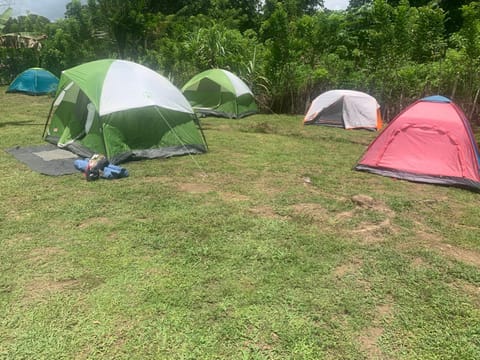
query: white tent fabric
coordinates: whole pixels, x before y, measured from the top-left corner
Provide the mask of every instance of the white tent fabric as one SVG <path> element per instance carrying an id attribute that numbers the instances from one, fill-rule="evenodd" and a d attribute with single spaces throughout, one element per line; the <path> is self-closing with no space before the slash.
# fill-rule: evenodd
<path id="1" fill-rule="evenodd" d="M 253 94 L 247 85 L 238 77 L 230 72 L 226 70 L 222 70 L 227 77 L 230 81 L 233 87 L 236 96 L 240 96 L 246 94 Z"/>
<path id="2" fill-rule="evenodd" d="M 104 154 L 113 165 L 127 161 L 141 159 L 165 158 L 189 154 L 200 154 L 207 151 L 207 145 L 196 116 L 190 104 L 178 88 L 161 75 L 142 65 L 123 60 L 103 59 L 82 64 L 63 71 L 59 84 L 58 99 L 54 100 L 45 128 L 45 140 L 61 148 L 65 148 L 82 157 L 90 157 L 96 153 Z"/>
<path id="3" fill-rule="evenodd" d="M 144 66 L 128 61 L 117 60 L 112 63 L 105 78 L 101 95 L 99 108 L 98 111 L 100 116 L 120 111 L 137 108 L 156 105 L 166 108 L 186 113 L 193 113 L 191 106 L 180 91 L 165 78 L 154 71 Z M 128 91 L 124 91 L 127 87 Z"/>
<path id="4" fill-rule="evenodd" d="M 343 121 L 343 125 L 346 129 L 357 128 L 377 128 L 377 111 L 380 106 L 374 97 L 362 92 L 351 90 L 332 90 L 323 93 L 314 99 L 305 116 L 304 123 L 314 122 L 318 118 L 318 123 L 322 123 L 321 117 L 325 117 L 326 123 L 333 125 L 337 122 Z M 332 108 L 336 105 L 336 110 L 327 111 Z M 334 118 L 333 113 L 342 119 Z"/>

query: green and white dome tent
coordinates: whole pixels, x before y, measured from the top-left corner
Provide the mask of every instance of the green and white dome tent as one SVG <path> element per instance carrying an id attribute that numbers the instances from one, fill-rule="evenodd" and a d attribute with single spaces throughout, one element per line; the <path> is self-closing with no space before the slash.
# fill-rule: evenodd
<path id="1" fill-rule="evenodd" d="M 253 93 L 243 80 L 234 74 L 226 70 L 220 69 L 210 69 L 196 75 L 192 78 L 183 86 L 182 91 L 196 112 L 208 116 L 214 116 L 230 118 L 240 118 L 257 113 L 257 107 Z"/>
<path id="2" fill-rule="evenodd" d="M 116 164 L 131 160 L 151 158 L 163 158 L 180 155 L 205 153 L 208 148 L 197 118 L 191 106 L 179 89 L 163 76 L 144 66 L 133 62 L 122 60 L 104 59 L 83 64 L 62 72 L 57 92 L 44 130 L 45 140 L 80 156 L 89 157 L 96 153 L 104 154 L 112 164 Z"/>

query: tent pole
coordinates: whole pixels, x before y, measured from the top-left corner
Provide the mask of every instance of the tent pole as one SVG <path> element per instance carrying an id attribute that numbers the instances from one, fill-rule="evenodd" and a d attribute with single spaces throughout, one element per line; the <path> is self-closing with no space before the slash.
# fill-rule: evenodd
<path id="1" fill-rule="evenodd" d="M 208 144 L 199 120 L 195 113 L 194 114 L 194 122 L 196 123 L 197 127 L 198 128 L 205 143 L 207 150 L 208 148 Z"/>
<path id="2" fill-rule="evenodd" d="M 52 101 L 52 104 L 51 104 L 49 112 L 47 118 L 42 135 L 42 139 L 44 139 L 46 130 L 53 110 L 54 105 L 54 101 Z"/>

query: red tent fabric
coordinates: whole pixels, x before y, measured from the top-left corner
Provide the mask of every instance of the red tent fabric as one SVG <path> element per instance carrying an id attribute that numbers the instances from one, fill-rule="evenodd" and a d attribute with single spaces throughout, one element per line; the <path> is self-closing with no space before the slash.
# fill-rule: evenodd
<path id="1" fill-rule="evenodd" d="M 480 190 L 480 183 L 479 164 L 480 158 L 478 148 L 470 125 L 462 110 L 449 99 L 441 96 L 432 96 L 417 101 L 408 107 L 398 115 L 370 145 L 354 169 L 412 181 L 457 186 Z"/>

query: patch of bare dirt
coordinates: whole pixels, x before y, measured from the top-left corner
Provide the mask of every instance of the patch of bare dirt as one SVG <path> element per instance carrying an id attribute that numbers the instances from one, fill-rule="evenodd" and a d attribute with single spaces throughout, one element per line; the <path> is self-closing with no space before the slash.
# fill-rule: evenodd
<path id="1" fill-rule="evenodd" d="M 112 224 L 112 220 L 110 218 L 104 217 L 93 217 L 95 218 L 91 218 L 87 219 L 77 226 L 81 229 L 83 229 L 93 225 L 98 225 L 96 224 L 103 225 L 110 225 Z"/>
<path id="2" fill-rule="evenodd" d="M 421 268 L 426 266 L 424 259 L 420 258 L 421 257 L 417 257 L 413 259 L 411 263 L 413 268 Z"/>
<path id="3" fill-rule="evenodd" d="M 478 307 L 480 307 L 480 287 L 478 286 L 463 280 L 457 279 L 456 281 L 450 284 L 450 285 L 454 290 L 462 293 L 467 295 L 474 303 Z"/>
<path id="4" fill-rule="evenodd" d="M 442 241 L 442 237 L 423 231 L 418 231 L 417 233 L 418 241 L 424 246 L 429 249 L 433 249 L 441 254 L 453 259 L 478 267 L 480 267 L 480 253 L 477 251 L 467 249 L 463 249 L 459 247 L 446 243 Z"/>
<path id="5" fill-rule="evenodd" d="M 359 341 L 360 348 L 363 352 L 367 354 L 368 359 L 382 359 L 382 352 L 378 345 L 378 342 L 381 336 L 383 335 L 384 329 L 380 327 L 371 327 L 366 329 L 362 333 L 358 338 L 358 343 Z"/>
<path id="6" fill-rule="evenodd" d="M 277 186 L 273 185 L 269 182 L 268 182 L 266 178 L 262 177 L 260 177 L 255 181 L 253 182 L 253 186 L 260 192 L 263 194 L 266 194 L 270 196 L 274 196 L 281 193 L 282 189 Z"/>
<path id="7" fill-rule="evenodd" d="M 146 183 L 158 183 L 160 182 L 167 183 L 171 181 L 171 178 L 164 176 L 146 176 L 141 179 L 141 182 Z"/>
<path id="8" fill-rule="evenodd" d="M 371 197 L 366 195 L 358 194 L 359 195 L 354 195 L 351 199 L 353 203 L 360 207 L 374 210 L 380 212 L 385 213 L 388 217 L 393 217 L 395 213 L 382 202 Z"/>
<path id="9" fill-rule="evenodd" d="M 360 228 L 353 231 L 355 233 L 371 233 L 379 230 L 383 228 L 389 228 L 391 224 L 389 219 L 388 218 L 378 224 L 375 224 L 365 223 L 360 226 Z"/>
<path id="10" fill-rule="evenodd" d="M 54 247 L 43 247 L 41 248 L 37 248 L 32 250 L 29 255 L 29 259 L 33 262 L 37 263 L 39 262 L 43 262 L 49 259 L 54 256 L 66 254 L 66 251 L 60 248 Z"/>
<path id="11" fill-rule="evenodd" d="M 248 339 L 243 342 L 243 346 L 247 349 L 258 349 L 259 351 L 268 353 L 274 349 L 280 338 L 278 334 L 274 332 L 271 332 L 270 335 L 261 336 L 257 335 L 258 331 L 256 328 L 251 327 L 247 329 L 247 335 Z"/>
<path id="12" fill-rule="evenodd" d="M 353 217 L 356 211 L 361 211 L 361 209 L 366 209 L 380 213 L 386 218 L 379 223 L 363 222 L 354 230 L 351 232 L 361 237 L 363 243 L 370 244 L 384 241 L 383 234 L 388 233 L 396 233 L 397 231 L 391 221 L 396 213 L 382 202 L 366 195 L 359 194 L 351 197 L 351 201 L 356 205 L 356 209 L 349 213 L 348 212 L 343 215 L 343 218 Z"/>
<path id="13" fill-rule="evenodd" d="M 234 130 L 230 125 L 218 124 L 213 125 L 211 124 L 202 124 L 202 127 L 205 131 L 205 129 L 212 130 L 228 132 L 230 132 Z"/>
<path id="14" fill-rule="evenodd" d="M 349 261 L 340 265 L 336 268 L 334 269 L 333 274 L 338 278 L 342 278 L 347 275 L 357 273 L 360 268 L 362 265 L 362 261 L 359 259 L 349 259 Z"/>
<path id="15" fill-rule="evenodd" d="M 26 243 L 32 241 L 33 237 L 29 234 L 16 234 L 11 238 L 7 239 L 3 241 L 2 246 L 4 249 L 11 246 L 18 246 L 19 243 L 24 242 Z"/>
<path id="16" fill-rule="evenodd" d="M 31 266 L 35 266 L 39 265 L 44 264 L 51 260 L 53 257 L 65 254 L 65 250 L 55 247 L 43 247 L 45 248 L 41 248 L 33 249 L 30 253 L 28 259 Z"/>
<path id="17" fill-rule="evenodd" d="M 25 290 L 24 297 L 27 300 L 34 300 L 42 298 L 56 292 L 67 291 L 65 290 L 79 288 L 80 284 L 79 280 L 66 280 L 58 281 L 43 279 L 37 279 L 32 281 L 25 286 Z"/>
<path id="18" fill-rule="evenodd" d="M 273 219 L 285 219 L 286 217 L 280 215 L 275 212 L 274 209 L 269 206 L 265 205 L 260 205 L 249 209 L 250 212 L 256 215 Z"/>
<path id="19" fill-rule="evenodd" d="M 355 216 L 355 212 L 353 210 L 351 211 L 345 211 L 338 214 L 334 217 L 335 222 L 340 222 L 348 220 L 354 217 Z"/>
<path id="20" fill-rule="evenodd" d="M 5 213 L 6 218 L 9 220 L 16 221 L 21 221 L 24 216 L 19 213 L 20 212 L 15 209 L 11 209 Z"/>
<path id="21" fill-rule="evenodd" d="M 248 201 L 250 198 L 248 196 L 236 193 L 228 192 L 221 192 L 220 194 L 221 198 L 225 201 L 237 202 L 238 201 Z"/>
<path id="22" fill-rule="evenodd" d="M 206 184 L 196 183 L 182 183 L 177 186 L 179 190 L 191 193 L 207 193 L 213 191 L 213 189 L 210 185 Z"/>
<path id="23" fill-rule="evenodd" d="M 376 309 L 377 317 L 379 319 L 383 319 L 392 315 L 393 307 L 393 301 L 394 300 L 390 299 L 389 300 L 387 303 L 379 305 Z"/>
<path id="24" fill-rule="evenodd" d="M 480 296 L 480 287 L 462 280 L 457 280 L 456 282 L 452 284 L 455 288 L 463 290 L 463 292 L 473 295 L 478 296 Z M 480 302 L 480 297 L 479 300 Z"/>
<path id="25" fill-rule="evenodd" d="M 366 223 L 361 223 L 358 228 L 351 232 L 360 238 L 361 243 L 366 245 L 380 243 L 384 241 L 386 234 L 395 233 L 397 230 L 393 226 L 388 218 L 378 224 Z"/>
<path id="26" fill-rule="evenodd" d="M 311 203 L 300 203 L 292 206 L 293 211 L 297 214 L 300 214 L 307 215 L 313 218 L 323 219 L 327 217 L 327 210 L 320 205 L 321 204 Z"/>
<path id="27" fill-rule="evenodd" d="M 113 325 L 110 332 L 104 335 L 109 339 L 108 350 L 105 351 L 103 357 L 114 358 L 120 358 L 125 346 L 129 339 L 129 335 L 134 327 L 138 325 L 138 319 L 131 320 L 133 319 L 120 318 Z M 97 357 L 98 350 L 95 346 L 95 344 L 87 342 L 83 347 L 77 349 L 73 357 L 77 360 L 85 360 Z M 90 323 L 97 326 L 102 324 L 102 322 L 98 320 L 94 319 L 90 321 Z"/>
<path id="28" fill-rule="evenodd" d="M 383 321 L 387 321 L 392 315 L 393 309 L 393 299 L 387 299 L 386 303 L 378 305 L 375 310 L 375 317 L 372 322 L 372 326 L 366 328 L 359 334 L 358 339 L 359 344 L 360 348 L 366 355 L 368 359 L 385 359 L 384 355 L 379 345 L 380 339 L 384 332 L 384 327 L 381 325 Z"/>
<path id="29" fill-rule="evenodd" d="M 361 238 L 362 242 L 368 244 L 383 241 L 385 233 L 396 233 L 397 231 L 392 223 L 392 220 L 395 214 L 391 209 L 382 202 L 369 196 L 360 194 L 352 196 L 351 201 L 357 206 L 353 209 L 339 213 L 332 217 L 325 208 L 319 204 L 313 203 L 300 203 L 292 206 L 294 213 L 309 216 L 313 219 L 328 220 L 328 223 L 339 224 L 346 222 L 354 218 L 366 210 L 374 211 L 382 214 L 385 219 L 380 222 L 370 222 L 366 221 L 362 222 L 351 232 Z M 321 225 L 325 225 L 324 221 Z"/>
<path id="30" fill-rule="evenodd" d="M 464 249 L 449 244 L 445 244 L 439 243 L 441 244 L 434 244 L 434 248 L 438 250 L 443 254 L 447 255 L 448 257 L 453 258 L 458 261 L 464 262 L 477 267 L 480 267 L 480 254 L 476 251 Z"/>

